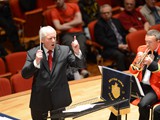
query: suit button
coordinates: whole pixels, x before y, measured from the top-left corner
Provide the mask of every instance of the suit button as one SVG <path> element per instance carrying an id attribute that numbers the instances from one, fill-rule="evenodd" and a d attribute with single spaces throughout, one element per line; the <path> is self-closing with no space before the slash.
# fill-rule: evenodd
<path id="1" fill-rule="evenodd" d="M 52 89 L 49 90 L 52 92 Z"/>

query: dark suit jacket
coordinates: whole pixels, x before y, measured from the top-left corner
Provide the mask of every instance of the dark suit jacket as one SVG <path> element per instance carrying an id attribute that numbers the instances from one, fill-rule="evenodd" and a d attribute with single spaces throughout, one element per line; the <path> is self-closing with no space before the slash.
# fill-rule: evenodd
<path id="1" fill-rule="evenodd" d="M 31 96 L 30 105 L 31 108 L 37 110 L 49 110 L 56 109 L 67 106 L 72 102 L 67 79 L 66 74 L 66 68 L 67 64 L 69 64 L 76 67 L 81 68 L 85 66 L 83 63 L 85 63 L 84 57 L 82 55 L 82 59 L 77 58 L 72 52 L 69 48 L 68 46 L 61 46 L 57 44 L 55 50 L 54 48 L 53 64 L 53 68 L 52 72 L 50 72 L 48 64 L 45 53 L 43 51 L 43 58 L 41 61 L 40 65 L 40 69 L 39 69 L 34 66 L 33 62 L 35 58 L 36 52 L 39 48 L 40 47 L 36 47 L 28 51 L 27 59 L 25 64 L 22 70 L 22 76 L 25 78 L 29 78 L 33 76 L 34 76 L 33 80 Z"/>
<path id="2" fill-rule="evenodd" d="M 114 32 L 110 26 L 104 19 L 100 18 L 96 24 L 94 30 L 94 34 L 96 42 L 97 42 L 103 46 L 104 46 L 104 49 L 118 48 L 118 44 L 116 36 Z M 125 40 L 126 32 L 119 20 L 117 19 L 112 18 L 112 20 L 120 34 L 122 35 L 124 43 L 125 43 Z"/>

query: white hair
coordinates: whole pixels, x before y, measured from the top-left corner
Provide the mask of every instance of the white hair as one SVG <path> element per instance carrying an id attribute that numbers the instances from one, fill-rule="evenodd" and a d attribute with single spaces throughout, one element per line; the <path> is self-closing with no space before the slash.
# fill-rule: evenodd
<path id="1" fill-rule="evenodd" d="M 44 39 L 46 37 L 47 33 L 51 32 L 52 30 L 52 32 L 55 31 L 56 32 L 54 28 L 50 26 L 43 26 L 45 27 L 41 27 L 39 31 L 39 33 L 40 39 Z"/>

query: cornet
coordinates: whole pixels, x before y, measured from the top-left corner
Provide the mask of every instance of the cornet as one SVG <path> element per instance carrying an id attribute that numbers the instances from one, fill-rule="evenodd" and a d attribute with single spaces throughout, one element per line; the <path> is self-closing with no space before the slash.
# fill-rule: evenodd
<path id="1" fill-rule="evenodd" d="M 135 70 L 142 71 L 145 65 L 146 64 L 143 64 L 144 59 L 149 55 L 147 54 L 151 51 L 148 47 L 143 54 L 140 59 L 132 64 L 132 68 Z M 152 53 L 153 53 L 153 52 L 152 51 Z"/>

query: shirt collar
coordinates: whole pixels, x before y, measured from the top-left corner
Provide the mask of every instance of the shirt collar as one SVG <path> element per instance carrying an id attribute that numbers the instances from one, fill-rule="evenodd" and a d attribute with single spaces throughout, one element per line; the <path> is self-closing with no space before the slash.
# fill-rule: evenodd
<path id="1" fill-rule="evenodd" d="M 46 48 L 45 47 L 43 43 L 43 48 L 46 55 L 47 55 L 49 50 Z M 54 50 L 51 51 L 54 52 Z"/>

